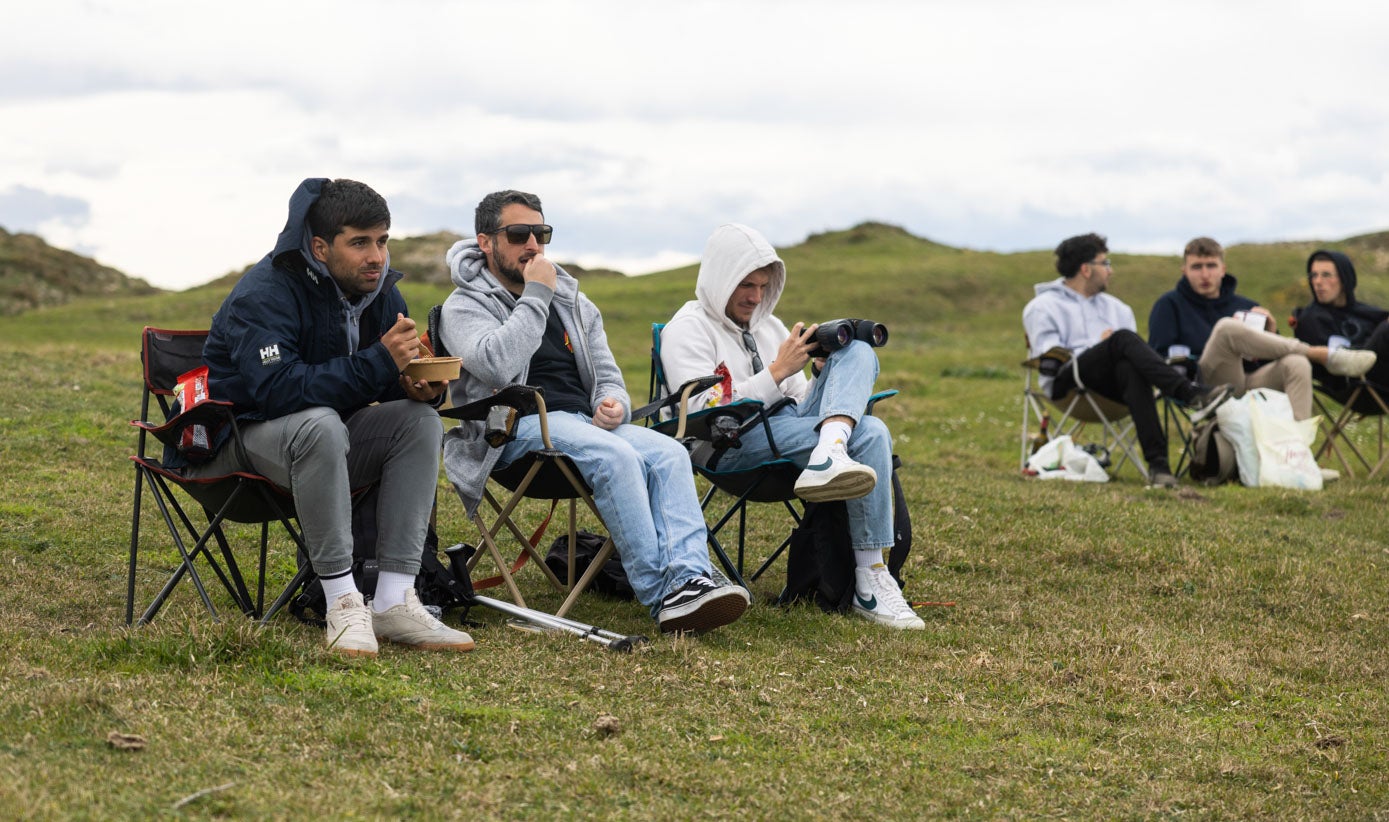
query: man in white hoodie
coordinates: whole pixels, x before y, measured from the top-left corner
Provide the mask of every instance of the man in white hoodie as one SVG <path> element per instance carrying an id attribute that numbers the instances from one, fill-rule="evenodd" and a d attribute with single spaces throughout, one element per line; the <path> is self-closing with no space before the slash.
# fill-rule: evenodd
<path id="1" fill-rule="evenodd" d="M 455 406 L 480 399 L 510 384 L 521 383 L 544 388 L 551 443 L 570 458 L 589 487 L 636 595 L 665 632 L 703 632 L 737 620 L 751 601 L 743 587 L 714 583 L 707 547 L 707 533 L 686 451 L 670 437 L 630 423 L 630 403 L 621 373 L 608 346 L 599 309 L 579 290 L 577 280 L 547 259 L 545 250 L 553 235 L 535 194 L 505 190 L 485 196 L 475 211 L 476 238 L 459 241 L 445 255 L 455 289 L 443 305 L 440 335 L 447 350 L 462 359 L 462 374 L 450 387 Z M 471 514 L 477 510 L 489 472 L 543 446 L 537 416 L 518 419 L 514 441 L 492 448 L 483 438 L 483 422 L 465 421 L 445 433 L 444 470 Z"/>
<path id="2" fill-rule="evenodd" d="M 1157 413 L 1154 389 L 1193 408 L 1193 422 L 1204 418 L 1231 394 L 1228 384 L 1212 388 L 1190 381 L 1184 373 L 1170 365 L 1137 335 L 1134 313 L 1128 305 L 1106 292 L 1113 270 L 1105 238 L 1093 233 L 1065 239 L 1055 250 L 1058 279 L 1035 284 L 1035 297 L 1024 307 L 1023 320 L 1031 357 L 1040 356 L 1056 346 L 1070 350 L 1083 384 L 1108 399 L 1124 404 L 1129 410 L 1147 466 L 1150 485 L 1173 488 L 1178 484 L 1169 467 L 1167 435 Z M 1076 387 L 1076 372 L 1068 366 L 1054 376 L 1041 375 L 1041 388 L 1054 398 L 1064 397 Z"/>
<path id="3" fill-rule="evenodd" d="M 787 282 L 785 264 L 761 234 L 745 225 L 729 224 L 718 227 L 706 244 L 697 280 L 695 300 L 685 303 L 661 333 L 661 357 L 669 390 L 691 379 L 717 373 L 725 376 L 724 382 L 689 400 L 693 410 L 748 398 L 770 405 L 787 397 L 793 400 L 770 418 L 771 432 L 781 455 L 804 468 L 794 487 L 798 496 L 809 501 L 845 500 L 856 561 L 853 612 L 876 623 L 898 629 L 924 629 L 924 623 L 911 609 L 883 562 L 883 550 L 894 544 L 891 482 L 892 441 L 884 422 L 864 413 L 879 369 L 875 352 L 867 343 L 855 340 L 817 363 L 818 376 L 810 381 L 803 372 L 817 346 L 814 326 L 798 322 L 790 330 L 772 313 Z M 733 470 L 755 466 L 773 458 L 764 432 L 759 426 L 742 435 L 740 448 L 723 451 L 719 465 Z"/>

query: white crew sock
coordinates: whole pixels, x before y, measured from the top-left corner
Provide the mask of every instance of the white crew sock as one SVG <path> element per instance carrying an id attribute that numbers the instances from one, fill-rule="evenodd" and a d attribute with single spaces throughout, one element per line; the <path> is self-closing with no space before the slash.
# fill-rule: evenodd
<path id="1" fill-rule="evenodd" d="M 821 424 L 819 432 L 819 441 L 809 459 L 809 464 L 817 465 L 825 461 L 828 457 L 831 447 L 839 442 L 847 451 L 847 444 L 852 432 L 852 425 L 842 421 L 827 421 Z"/>
<path id="2" fill-rule="evenodd" d="M 352 574 L 349 570 L 333 578 L 319 578 L 325 597 L 326 607 L 331 608 L 336 601 L 343 596 L 359 592 Z"/>
<path id="3" fill-rule="evenodd" d="M 398 572 L 392 572 L 380 571 L 378 577 L 377 584 L 372 603 L 373 612 L 380 613 L 404 602 L 406 591 L 414 587 L 415 576 Z"/>
<path id="4" fill-rule="evenodd" d="M 857 568 L 871 568 L 876 565 L 880 565 L 884 564 L 882 549 L 856 549 L 853 551 L 855 558 Z"/>

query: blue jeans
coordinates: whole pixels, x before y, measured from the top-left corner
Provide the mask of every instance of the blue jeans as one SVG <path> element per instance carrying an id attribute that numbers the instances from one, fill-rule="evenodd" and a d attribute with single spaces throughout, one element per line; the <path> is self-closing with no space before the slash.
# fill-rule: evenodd
<path id="1" fill-rule="evenodd" d="M 810 392 L 802 403 L 787 405 L 769 420 L 773 438 L 782 456 L 804 468 L 819 440 L 818 428 L 822 421 L 832 416 L 846 416 L 856 421 L 847 448 L 851 458 L 872 468 L 877 474 L 877 484 L 867 496 L 846 501 L 852 547 L 856 550 L 882 549 L 894 544 L 892 488 L 892 439 L 885 422 L 864 413 L 879 370 L 876 354 L 867 343 L 855 340 L 848 346 L 832 353 L 822 373 L 813 381 Z M 754 467 L 773 458 L 764 429 L 758 425 L 743 435 L 741 448 L 724 451 L 717 468 L 737 470 Z"/>
<path id="2" fill-rule="evenodd" d="M 637 599 L 656 617 L 664 597 L 697 576 L 710 577 L 711 569 L 706 541 L 707 535 L 687 450 L 670 436 L 627 423 L 610 432 L 595 425 L 590 417 L 577 413 L 557 412 L 547 415 L 551 444 L 570 458 L 591 490 L 596 506 L 616 546 Z M 532 414 L 517 421 L 515 439 L 504 446 L 497 467 L 501 468 L 529 452 L 542 448 L 538 416 Z"/>

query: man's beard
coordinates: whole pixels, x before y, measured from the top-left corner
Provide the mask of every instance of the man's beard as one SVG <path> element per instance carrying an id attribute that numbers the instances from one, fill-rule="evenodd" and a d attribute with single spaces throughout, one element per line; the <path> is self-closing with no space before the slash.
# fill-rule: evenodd
<path id="1" fill-rule="evenodd" d="M 524 286 L 525 282 L 520 265 L 510 265 L 503 261 L 499 255 L 493 255 L 492 261 L 495 265 L 494 274 L 514 284 Z"/>

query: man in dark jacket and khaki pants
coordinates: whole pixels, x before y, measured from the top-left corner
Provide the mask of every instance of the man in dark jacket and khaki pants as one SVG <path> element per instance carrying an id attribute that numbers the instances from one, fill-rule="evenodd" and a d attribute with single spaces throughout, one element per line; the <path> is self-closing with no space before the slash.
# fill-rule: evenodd
<path id="1" fill-rule="evenodd" d="M 251 469 L 292 492 L 311 562 L 325 589 L 328 646 L 345 655 L 372 656 L 378 652 L 378 638 L 432 650 L 472 650 L 472 637 L 443 625 L 420 604 L 413 588 L 437 485 L 442 425 L 435 408 L 448 383 L 413 382 L 401 372 L 419 350 L 418 333 L 396 284 L 403 275 L 389 268 L 387 245 L 390 217 L 385 199 L 364 184 L 349 180 L 307 179 L 291 196 L 288 220 L 273 250 L 240 280 L 215 315 L 202 357 L 209 368 L 209 394 L 234 403 Z M 351 491 L 379 484 L 377 509 L 379 577 L 374 600 L 366 605 L 352 578 Z M 216 473 L 237 467 L 235 449 L 223 448 L 210 462 L 188 468 L 190 473 Z"/>

